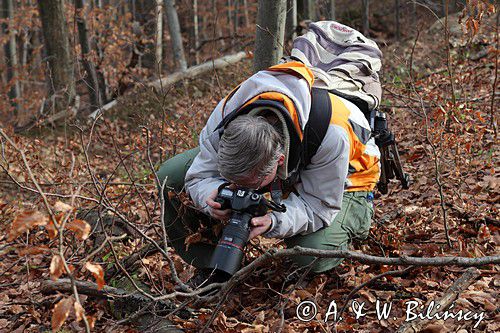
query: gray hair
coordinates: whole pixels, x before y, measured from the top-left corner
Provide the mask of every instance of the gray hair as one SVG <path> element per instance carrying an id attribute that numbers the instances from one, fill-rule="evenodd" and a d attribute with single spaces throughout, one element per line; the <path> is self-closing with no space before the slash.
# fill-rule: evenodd
<path id="1" fill-rule="evenodd" d="M 241 115 L 232 120 L 225 129 L 219 144 L 218 155 L 218 168 L 221 176 L 231 181 L 237 181 L 247 179 L 251 177 L 261 178 L 266 176 L 271 173 L 283 151 L 283 139 L 279 133 L 264 117 L 258 116 Z"/>

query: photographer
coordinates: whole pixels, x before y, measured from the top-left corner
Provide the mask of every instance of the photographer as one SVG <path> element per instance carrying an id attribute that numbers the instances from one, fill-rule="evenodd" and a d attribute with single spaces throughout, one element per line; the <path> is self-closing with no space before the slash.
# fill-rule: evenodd
<path id="1" fill-rule="evenodd" d="M 372 191 L 379 178 L 379 151 L 370 135 L 370 127 L 362 112 L 351 102 L 332 94 L 327 94 L 328 103 L 313 108 L 311 88 L 314 79 L 310 70 L 300 62 L 289 62 L 258 72 L 245 81 L 217 105 L 200 135 L 199 147 L 176 156 L 164 163 L 158 173 L 161 182 L 167 177 L 166 186 L 179 193 L 184 189 L 196 206 L 197 210 L 181 205 L 178 199 L 166 194 L 165 222 L 171 244 L 185 261 L 199 268 L 206 268 L 218 238 L 210 230 L 212 219 L 225 221 L 229 218 L 230 210 L 222 210 L 220 204 L 215 201 L 219 185 L 230 182 L 232 188 L 246 188 L 271 192 L 273 199 L 279 197 L 287 212 L 270 212 L 263 216 L 251 218 L 249 239 L 259 236 L 283 239 L 288 247 L 298 246 L 327 250 L 346 249 L 353 238 L 367 238 L 373 212 Z M 308 143 L 305 127 L 312 118 L 312 112 L 329 112 L 324 135 L 310 160 L 304 159 L 302 154 Z M 310 269 L 316 273 L 324 272 L 338 265 L 343 260 L 335 258 L 319 258 Z M 305 256 L 291 258 L 301 266 L 310 264 L 314 258 Z M 193 243 L 185 239 L 201 228 L 202 241 Z M 321 132 L 311 125 L 309 131 Z"/>

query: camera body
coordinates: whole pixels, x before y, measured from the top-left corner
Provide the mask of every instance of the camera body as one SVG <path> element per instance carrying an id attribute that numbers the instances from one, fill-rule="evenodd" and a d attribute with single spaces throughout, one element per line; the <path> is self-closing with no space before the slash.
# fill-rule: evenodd
<path id="1" fill-rule="evenodd" d="M 268 209 L 267 200 L 260 194 L 248 189 L 242 188 L 232 190 L 226 187 L 222 187 L 219 191 L 215 201 L 221 204 L 221 210 L 230 209 L 237 212 L 244 212 L 254 216 L 261 216 L 265 215 Z"/>
<path id="2" fill-rule="evenodd" d="M 249 189 L 244 188 L 230 189 L 221 185 L 215 201 L 221 204 L 222 209 L 232 209 L 231 216 L 227 224 L 224 228 L 220 239 L 213 253 L 208 267 L 207 268 L 219 275 L 219 280 L 228 280 L 240 267 L 244 254 L 244 250 L 249 238 L 250 230 L 250 222 L 253 217 L 262 216 L 270 209 L 283 211 L 284 207 L 274 206 L 261 194 Z"/>

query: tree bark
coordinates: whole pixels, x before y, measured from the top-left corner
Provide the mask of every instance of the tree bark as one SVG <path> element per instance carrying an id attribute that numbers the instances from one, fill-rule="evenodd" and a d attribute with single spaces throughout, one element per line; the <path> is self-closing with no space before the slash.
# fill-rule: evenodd
<path id="1" fill-rule="evenodd" d="M 167 16 L 168 26 L 172 42 L 174 61 L 178 66 L 179 70 L 183 71 L 187 69 L 187 64 L 185 56 L 184 48 L 182 43 L 182 39 L 178 17 L 177 12 L 175 6 L 174 0 L 165 0 L 165 8 Z"/>
<path id="2" fill-rule="evenodd" d="M 369 35 L 369 0 L 362 0 L 363 8 L 363 33 L 367 38 Z"/>
<path id="3" fill-rule="evenodd" d="M 395 7 L 396 25 L 396 37 L 399 42 L 401 36 L 400 33 L 400 0 L 395 0 Z"/>
<path id="4" fill-rule="evenodd" d="M 162 72 L 163 52 L 163 42 L 162 44 L 163 38 L 163 4 L 162 0 L 156 0 L 156 28 L 155 51 L 155 72 L 160 79 Z"/>
<path id="5" fill-rule="evenodd" d="M 195 64 L 198 65 L 200 61 L 199 47 L 200 45 L 199 33 L 198 10 L 198 2 L 197 0 L 193 0 L 193 25 L 195 49 Z"/>
<path id="6" fill-rule="evenodd" d="M 254 71 L 256 72 L 271 66 L 277 64 L 283 53 L 284 34 L 286 11 L 286 0 L 267 1 L 263 0 L 259 0 L 257 20 L 254 66 Z"/>
<path id="7" fill-rule="evenodd" d="M 85 21 L 86 13 L 84 0 L 75 0 L 75 6 L 78 12 L 76 17 L 79 41 L 81 48 L 83 65 L 87 74 L 85 81 L 89 94 L 92 108 L 96 108 L 102 105 L 103 100 L 100 92 L 97 74 L 95 66 L 89 57 L 91 50 L 88 34 L 88 29 Z"/>
<path id="8" fill-rule="evenodd" d="M 248 9 L 248 5 L 247 0 L 243 0 L 244 13 L 245 23 L 245 28 L 247 28 L 248 27 L 250 23 Z"/>
<path id="9" fill-rule="evenodd" d="M 135 25 L 137 39 L 136 46 L 139 53 L 139 57 L 137 64 L 140 66 L 156 70 L 155 43 L 150 40 L 155 40 L 156 32 L 156 17 L 155 13 L 157 9 L 157 1 L 153 0 L 137 0 L 136 5 L 134 21 Z M 149 41 L 144 41 L 146 39 Z"/>
<path id="10" fill-rule="evenodd" d="M 287 4 L 286 25 L 286 38 L 288 39 L 292 39 L 292 40 L 296 37 L 297 21 L 297 0 L 287 0 Z"/>
<path id="11" fill-rule="evenodd" d="M 74 103 L 76 92 L 71 49 L 69 45 L 68 33 L 68 29 L 64 12 L 64 0 L 42 0 L 38 1 L 46 54 L 48 61 L 48 87 L 49 93 L 54 101 L 53 106 L 56 112 L 63 110 Z"/>
<path id="12" fill-rule="evenodd" d="M 300 21 L 304 20 L 308 20 L 315 21 L 316 19 L 316 2 L 313 0 L 297 0 L 297 13 L 299 17 L 298 20 Z"/>
<path id="13" fill-rule="evenodd" d="M 15 113 L 19 113 L 20 109 L 20 105 L 17 101 L 21 96 L 18 69 L 18 61 L 16 39 L 16 33 L 11 23 L 13 16 L 14 9 L 13 6 L 13 0 L 3 0 L 3 18 L 9 20 L 8 23 L 2 23 L 2 32 L 10 37 L 4 47 L 4 52 L 6 59 L 7 68 L 6 75 L 7 83 L 11 85 L 9 96 L 12 106 L 14 106 Z"/>

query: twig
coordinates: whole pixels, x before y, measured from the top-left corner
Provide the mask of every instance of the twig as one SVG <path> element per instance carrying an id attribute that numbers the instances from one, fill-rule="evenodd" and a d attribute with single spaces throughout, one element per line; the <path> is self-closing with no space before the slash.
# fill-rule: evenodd
<path id="1" fill-rule="evenodd" d="M 497 84 L 498 76 L 498 62 L 499 44 L 499 13 L 497 13 L 496 22 L 496 36 L 495 59 L 495 73 L 493 85 L 492 87 L 493 89 L 491 100 L 490 113 L 490 124 L 494 131 L 495 139 L 497 136 L 497 126 L 495 118 L 495 114 L 496 106 L 495 101 Z"/>
<path id="2" fill-rule="evenodd" d="M 415 87 L 413 80 L 410 80 L 411 87 L 413 91 L 417 96 L 421 106 L 422 111 L 424 115 L 425 123 L 425 136 L 426 140 L 431 147 L 433 154 L 435 177 L 436 184 L 438 185 L 438 189 L 440 197 L 440 202 L 441 208 L 443 215 L 443 221 L 445 232 L 445 236 L 449 247 L 452 248 L 452 243 L 449 234 L 447 219 L 447 212 L 445 206 L 445 202 L 442 183 L 441 183 L 439 171 L 439 160 L 436 147 L 432 141 L 430 137 L 429 130 L 429 120 L 426 108 L 424 104 L 422 96 L 418 93 Z M 414 42 L 416 44 L 417 40 L 416 38 Z M 454 104 L 455 106 L 455 99 Z"/>
<path id="3" fill-rule="evenodd" d="M 71 282 L 73 294 L 77 303 L 81 306 L 81 303 L 79 298 L 78 291 L 75 285 L 75 279 L 66 261 L 64 254 L 63 241 L 64 227 L 70 215 L 68 213 L 59 224 L 48 202 L 47 197 L 39 185 L 33 173 L 24 153 L 24 151 L 19 148 L 4 131 L 0 127 L 0 135 L 4 137 L 7 142 L 20 154 L 24 165 L 32 182 L 35 186 L 40 196 L 41 196 L 50 218 L 59 233 L 59 237 L 58 254 L 61 259 L 65 272 L 69 277 Z M 85 327 L 87 333 L 90 333 L 90 325 L 85 315 L 82 317 Z M 72 193 L 72 205 L 74 201 L 75 197 Z"/>
<path id="4" fill-rule="evenodd" d="M 147 150 L 147 157 L 150 168 L 154 176 L 155 183 L 159 189 L 160 211 L 160 224 L 162 231 L 162 237 L 165 255 L 168 262 L 173 280 L 181 287 L 183 291 L 193 291 L 190 287 L 183 283 L 181 279 L 178 276 L 175 266 L 174 262 L 168 254 L 168 246 L 167 239 L 168 237 L 165 225 L 165 218 L 164 214 L 165 204 L 164 191 L 168 177 L 167 176 L 161 184 L 158 176 L 154 169 L 150 154 L 150 141 L 149 130 L 146 126 L 141 126 L 146 130 Z"/>

